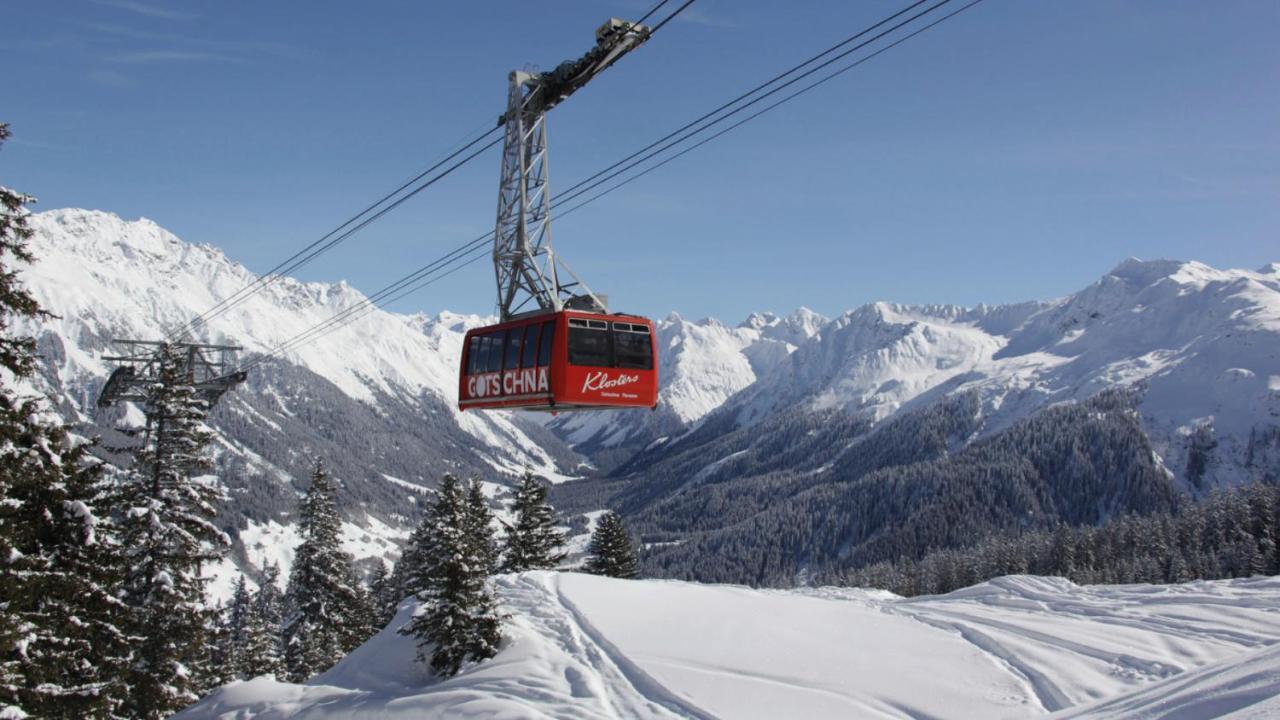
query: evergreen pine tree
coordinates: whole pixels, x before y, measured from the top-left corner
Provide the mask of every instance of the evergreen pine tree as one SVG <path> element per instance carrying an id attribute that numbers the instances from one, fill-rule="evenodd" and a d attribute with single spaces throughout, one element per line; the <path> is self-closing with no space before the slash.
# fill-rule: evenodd
<path id="1" fill-rule="evenodd" d="M 122 629 L 126 613 L 117 596 L 122 570 L 119 554 L 104 531 L 105 510 L 97 507 L 100 469 L 84 460 L 85 445 L 74 445 L 63 431 L 33 422 L 13 452 L 0 453 L 0 473 L 14 479 L 0 510 L 0 524 L 10 553 L 0 565 L 0 604 L 21 623 L 22 644 L 5 648 L 6 665 L 12 662 L 17 673 L 16 683 L 0 688 L 0 707 L 13 704 L 38 717 L 112 717 L 125 691 L 120 681 L 129 656 L 129 638 Z"/>
<path id="2" fill-rule="evenodd" d="M 432 512 L 429 510 L 420 521 L 409 538 L 400 557 L 395 564 L 387 582 L 388 588 L 382 611 L 385 615 L 393 615 L 402 600 L 411 595 L 416 595 L 426 588 L 425 580 L 428 575 L 424 569 L 438 553 L 432 548 L 434 521 Z"/>
<path id="3" fill-rule="evenodd" d="M 472 571 L 486 578 L 497 571 L 498 563 L 498 546 L 493 533 L 493 515 L 490 509 L 481 484 L 478 480 L 473 479 L 468 486 L 464 510 L 465 532 L 474 558 Z"/>
<path id="4" fill-rule="evenodd" d="M 25 206 L 32 198 L 0 186 L 0 717 L 116 717 L 124 689 L 118 679 L 127 660 L 128 638 L 120 629 L 123 609 L 116 596 L 121 570 L 118 554 L 108 535 L 100 464 L 87 459 L 88 444 L 74 438 L 63 428 L 43 419 L 44 408 L 36 398 L 22 397 L 17 383 L 33 374 L 35 340 L 11 332 L 12 319 L 46 317 L 33 296 L 19 283 L 12 262 L 32 262 L 26 243 L 31 236 Z M 8 126 L 0 123 L 0 144 L 9 136 Z"/>
<path id="5" fill-rule="evenodd" d="M 370 633 L 369 622 L 372 612 L 368 596 L 358 582 L 349 557 L 340 547 L 340 522 L 335 503 L 335 487 L 321 461 L 316 460 L 310 486 L 302 502 L 299 515 L 299 530 L 302 540 L 296 552 L 290 576 L 285 605 L 287 609 L 283 634 L 286 665 L 291 680 L 300 682 L 331 667 L 344 655 L 366 639 Z"/>
<path id="6" fill-rule="evenodd" d="M 278 679 L 283 679 L 285 668 L 280 648 L 279 634 L 270 625 L 262 606 L 255 602 L 249 605 L 246 612 L 242 643 L 239 650 L 237 671 L 240 677 L 247 679 L 265 675 Z"/>
<path id="7" fill-rule="evenodd" d="M 34 259 L 26 244 L 33 234 L 27 223 L 28 211 L 25 206 L 36 201 L 31 196 L 0 186 L 0 366 L 17 377 L 28 377 L 35 368 L 35 338 L 14 336 L 10 327 L 13 320 L 19 318 L 35 319 L 49 316 L 39 305 L 36 299 L 21 283 L 13 263 L 31 263 Z M 0 122 L 0 146 L 11 135 L 8 125 Z"/>
<path id="8" fill-rule="evenodd" d="M 534 569 L 549 569 L 555 567 L 567 557 L 563 549 L 566 539 L 564 533 L 557 529 L 557 519 L 555 510 L 546 500 L 547 490 L 530 472 L 526 471 L 516 492 L 512 509 L 515 516 L 513 524 L 508 527 L 505 542 L 505 554 L 502 567 L 504 572 L 517 572 Z"/>
<path id="9" fill-rule="evenodd" d="M 247 629 L 253 604 L 245 576 L 241 574 L 234 589 L 232 599 L 225 611 L 219 650 L 215 658 L 215 664 L 220 666 L 221 674 L 226 681 L 244 678 L 243 670 L 247 640 Z"/>
<path id="10" fill-rule="evenodd" d="M 268 563 L 264 567 L 257 591 L 254 596 L 254 608 L 262 618 L 265 625 L 277 636 L 281 634 L 284 616 L 284 597 L 279 585 L 280 572 L 278 566 L 274 563 Z"/>
<path id="11" fill-rule="evenodd" d="M 247 618 L 242 670 L 244 677 L 249 678 L 266 675 L 283 680 L 286 676 L 281 633 L 282 626 L 284 597 L 279 588 L 279 568 L 273 562 L 264 568 L 258 591 L 254 594 Z"/>
<path id="12" fill-rule="evenodd" d="M 200 685 L 209 678 L 208 629 L 216 624 L 216 611 L 206 606 L 201 567 L 220 557 L 229 539 L 214 525 L 215 503 L 223 498 L 216 477 L 196 474 L 210 465 L 202 452 L 211 435 L 203 423 L 207 404 L 196 395 L 179 349 L 166 343 L 159 350 L 157 380 L 149 389 L 147 442 L 136 455 L 134 465 L 121 487 L 117 503 L 123 515 L 122 542 L 128 567 L 123 597 L 132 609 L 132 628 L 142 639 L 136 644 L 128 678 L 130 689 L 127 710 L 132 717 L 145 719 L 165 717 L 195 701 L 206 688 Z"/>
<path id="13" fill-rule="evenodd" d="M 423 607 L 410 624 L 400 631 L 418 637 L 419 659 L 439 675 L 452 676 L 468 661 L 480 661 L 496 654 L 500 638 L 500 619 L 494 598 L 487 586 L 486 578 L 494 563 L 492 532 L 489 526 L 490 516 L 478 484 L 473 482 L 469 491 L 464 491 L 453 475 L 445 475 L 434 503 L 426 516 L 420 546 L 430 551 L 419 554 L 415 567 L 406 571 Z"/>
<path id="14" fill-rule="evenodd" d="M 600 516 L 588 546 L 589 558 L 583 568 L 590 573 L 619 578 L 634 578 L 637 574 L 637 561 L 634 546 L 620 516 L 610 510 Z"/>
<path id="15" fill-rule="evenodd" d="M 392 575 L 388 572 L 384 562 L 378 559 L 370 580 L 369 591 L 375 612 L 375 622 L 378 627 L 383 627 L 393 619 L 399 601 L 395 596 L 392 580 Z"/>
<path id="16" fill-rule="evenodd" d="M 205 627 L 204 638 L 206 656 L 197 667 L 193 687 L 200 688 L 199 692 L 218 687 L 238 678 L 235 669 L 229 664 L 228 659 L 238 664 L 238 658 L 234 657 L 236 650 L 231 647 L 232 639 L 228 618 L 231 611 L 230 604 L 219 603 L 213 607 Z"/>

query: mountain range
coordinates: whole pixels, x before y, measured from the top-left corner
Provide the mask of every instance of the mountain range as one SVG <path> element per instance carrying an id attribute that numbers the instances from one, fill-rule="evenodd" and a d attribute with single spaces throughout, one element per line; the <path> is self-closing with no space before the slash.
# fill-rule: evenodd
<path id="1" fill-rule="evenodd" d="M 1115 514 L 1165 507 L 1173 498 L 1280 476 L 1280 264 L 1252 271 L 1215 269 L 1196 262 L 1129 260 L 1077 293 L 1054 300 L 975 308 L 870 303 L 829 319 L 802 308 L 786 316 L 758 312 L 735 326 L 671 314 L 658 323 L 661 389 L 659 410 L 536 416 L 504 412 L 460 413 L 455 406 L 457 361 L 464 332 L 489 319 L 443 311 L 408 316 L 374 309 L 322 338 L 263 361 L 211 413 L 217 465 L 230 495 L 223 522 L 240 541 L 223 571 L 290 560 L 293 508 L 314 456 L 324 457 L 340 480 L 347 549 L 361 558 L 390 557 L 415 520 L 426 490 L 446 471 L 480 477 L 499 503 L 514 474 L 527 467 L 558 484 L 553 497 L 581 528 L 581 514 L 607 505 L 622 510 L 651 546 L 650 572 L 705 578 L 690 570 L 702 561 L 716 579 L 783 584 L 822 567 L 872 560 L 904 547 L 887 529 L 938 510 L 920 491 L 931 487 L 939 500 L 982 503 L 981 489 L 999 475 L 1006 515 L 966 527 L 950 541 L 966 543 L 972 534 L 1024 524 L 1101 521 Z M 114 427 L 142 422 L 137 407 L 96 408 L 116 338 L 160 339 L 259 278 L 214 247 L 187 244 L 149 220 L 127 221 L 109 213 L 66 208 L 32 215 L 34 263 L 21 277 L 54 316 L 20 327 L 38 338 L 43 388 L 63 417 L 87 431 L 115 440 Z M 319 322 L 366 300 L 346 283 L 302 283 L 285 276 L 199 328 L 200 341 L 236 344 L 246 359 L 271 351 Z M 742 538 L 772 533 L 779 522 L 808 530 L 769 550 L 779 556 L 768 572 L 741 564 L 763 548 Z M 892 510 L 867 510 L 888 501 L 885 488 L 897 488 Z"/>

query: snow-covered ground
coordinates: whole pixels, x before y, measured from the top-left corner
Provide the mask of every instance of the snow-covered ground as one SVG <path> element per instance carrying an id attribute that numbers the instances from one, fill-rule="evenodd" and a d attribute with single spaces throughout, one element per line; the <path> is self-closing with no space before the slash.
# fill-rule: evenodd
<path id="1" fill-rule="evenodd" d="M 778 591 L 666 581 L 621 581 L 578 574 L 537 572 L 497 578 L 497 587 L 509 619 L 504 647 L 497 657 L 440 682 L 414 662 L 415 644 L 396 633 L 416 609 L 406 602 L 393 623 L 330 671 L 301 686 L 260 679 L 228 685 L 177 717 L 195 719 L 499 717 L 510 718 L 822 718 L 967 718 L 1094 717 L 1280 717 L 1280 577 L 1174 585 L 1080 587 L 1059 579 L 1019 576 L 1003 578 L 944 596 L 904 599 L 886 593 L 832 588 Z"/>

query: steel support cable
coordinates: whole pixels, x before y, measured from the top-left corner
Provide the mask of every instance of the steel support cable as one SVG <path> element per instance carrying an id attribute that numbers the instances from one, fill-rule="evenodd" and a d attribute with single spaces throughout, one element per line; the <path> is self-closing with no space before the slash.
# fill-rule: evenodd
<path id="1" fill-rule="evenodd" d="M 460 257 L 479 250 L 484 251 L 493 233 L 489 233 L 459 247 L 449 253 L 403 277 L 357 303 L 296 334 L 241 368 L 246 370 L 269 358 L 296 348 L 333 331 L 355 319 L 357 313 L 363 310 L 375 308 L 383 301 L 390 302 L 399 297 L 387 299 L 391 295 L 411 284 L 430 276 L 434 272 L 454 262 Z M 482 253 L 476 257 L 483 257 Z"/>
<path id="2" fill-rule="evenodd" d="M 280 263 L 248 285 L 220 302 L 170 335 L 180 337 L 184 336 L 231 310 L 291 272 L 295 271 L 347 239 L 404 202 L 437 182 L 502 140 L 499 136 L 437 174 L 361 222 L 361 218 L 383 205 L 412 185 L 484 140 L 499 130 L 499 127 L 493 127 L 482 134 L 352 217 L 336 228 Z"/>
<path id="3" fill-rule="evenodd" d="M 982 2 L 984 0 L 973 0 L 955 10 L 849 64 L 838 69 L 816 81 L 719 131 L 629 177 L 558 214 L 562 218 L 667 164 L 789 101 L 823 84 L 894 47 L 965 11 Z"/>
<path id="4" fill-rule="evenodd" d="M 654 26 L 650 32 L 651 35 L 655 33 L 692 4 L 696 0 L 687 0 L 682 5 Z M 663 0 L 658 7 L 665 4 L 667 0 Z M 645 16 L 646 18 L 652 11 Z"/>
<path id="5" fill-rule="evenodd" d="M 447 170 L 438 177 L 427 183 L 423 186 L 416 188 L 407 195 L 394 203 L 359 225 L 353 228 L 321 248 L 316 253 L 309 257 L 305 258 L 297 264 L 283 269 L 283 270 L 280 269 L 281 265 L 274 268 L 267 274 L 276 273 L 279 269 L 279 275 L 275 276 L 278 277 L 299 267 L 312 259 L 317 255 L 327 250 L 338 243 L 341 242 L 372 222 L 375 221 L 387 212 L 396 207 L 404 201 L 416 194 L 432 183 L 450 172 L 454 169 L 472 158 L 480 152 L 482 152 L 498 142 L 502 138 L 499 138 L 482 148 L 477 152 L 467 158 L 461 163 Z M 246 298 L 243 298 L 230 302 L 230 304 L 214 313 L 218 306 L 208 311 L 203 315 L 190 323 L 179 331 L 189 332 L 193 329 L 226 312 L 232 309 Z M 343 227 L 371 210 L 397 193 L 401 191 L 410 184 L 424 176 L 427 173 L 422 173 L 383 198 L 366 210 L 354 217 L 342 226 L 338 227 L 339 231 Z M 659 29 L 690 6 L 696 0 L 686 0 L 680 7 L 668 15 L 653 28 L 650 32 L 650 37 Z M 636 23 L 642 23 L 671 0 L 660 0 L 660 1 L 641 17 L 641 19 Z M 477 138 L 456 153 L 450 156 L 450 158 L 455 157 L 459 153 L 466 150 L 466 149 L 496 130 L 501 128 L 500 124 L 498 127 L 491 129 L 483 135 Z M 407 279 L 415 276 L 433 265 L 429 264 L 409 276 L 386 288 L 384 288 L 384 291 L 401 283 Z M 479 242 L 483 242 L 488 237 L 492 237 L 492 232 L 487 237 L 478 239 L 458 248 L 453 252 L 457 252 L 473 245 Z M 219 305 L 227 304 L 231 297 L 220 302 Z M 263 279 L 261 276 L 255 284 L 262 283 Z M 264 286 L 275 280 L 274 276 L 272 279 L 263 285 Z M 454 253 L 451 253 L 445 256 L 446 258 Z M 273 350 L 271 354 L 275 354 L 277 351 Z M 290 344 L 291 341 L 286 341 L 286 344 Z M 314 242 L 312 246 L 316 244 Z M 256 292 L 257 290 L 252 291 Z"/>
<path id="6" fill-rule="evenodd" d="M 567 188 L 564 193 L 572 193 L 587 184 L 662 144 L 668 140 L 733 106 L 809 65 L 918 7 L 932 0 L 918 0 L 893 14 L 843 40 L 711 110 L 592 175 Z"/>
<path id="7" fill-rule="evenodd" d="M 865 40 L 849 48 L 724 114 L 693 129 L 613 171 L 586 187 L 567 191 L 560 196 L 560 202 L 568 202 L 613 179 L 695 136 L 728 120 L 738 114 L 833 64 L 897 31 L 947 4 L 953 0 L 939 0 L 937 3 L 909 17 Z M 875 27 L 883 25 L 885 21 L 880 21 Z"/>
<path id="8" fill-rule="evenodd" d="M 299 348 L 334 332 L 366 316 L 385 304 L 389 304 L 418 291 L 466 267 L 486 258 L 489 252 L 486 241 L 457 256 L 426 273 L 415 273 L 413 279 L 405 278 L 404 283 L 417 282 L 409 287 L 398 283 L 398 292 L 389 297 L 379 297 L 376 301 L 373 296 L 294 336 L 244 365 L 241 369 L 247 371 L 274 357 Z M 388 287 L 385 292 L 390 293 L 395 291 Z"/>
<path id="9" fill-rule="evenodd" d="M 364 315 L 389 294 L 394 293 L 386 302 L 393 302 L 421 289 L 483 258 L 483 243 L 493 236 L 489 233 L 461 246 L 449 254 L 455 258 L 438 267 L 438 261 L 422 268 L 340 314 L 296 336 L 264 356 L 255 360 L 255 364 L 270 357 L 295 348 L 319 338 Z M 830 73 L 779 100 L 661 161 L 558 214 L 559 218 L 564 217 L 632 182 L 703 145 L 845 73 L 861 64 L 982 2 L 982 0 L 972 0 L 959 8 Z M 469 248 L 472 256 L 438 277 L 429 277 L 430 271 L 465 258 Z M 553 203 L 553 209 L 573 198 L 562 198 Z M 877 39 L 911 21 L 909 20 L 878 36 Z M 589 186 L 588 190 L 607 182 L 607 178 Z M 951 0 L 944 0 L 926 12 L 934 9 Z M 351 315 L 361 310 L 368 311 L 357 315 Z M 913 20 L 926 14 L 920 13 Z M 320 334 L 310 335 L 318 330 Z"/>
<path id="10" fill-rule="evenodd" d="M 257 278 L 254 282 L 218 302 L 208 310 L 169 334 L 169 337 L 181 338 L 189 334 L 213 319 L 229 311 L 249 297 L 264 289 L 286 274 L 299 268 L 343 241 L 384 214 L 384 211 L 303 258 L 299 258 L 392 198 L 502 127 L 496 125 L 418 175 L 410 179 L 319 239 Z M 405 199 L 414 195 L 458 167 L 461 163 L 449 169 L 423 186 L 417 188 L 392 206 L 396 207 Z M 650 34 L 687 8 L 695 0 L 688 0 L 682 6 L 669 15 L 652 30 Z M 646 20 L 671 0 L 660 0 L 637 23 Z M 496 141 L 484 147 L 482 151 L 494 145 Z M 466 159 L 471 159 L 477 152 Z"/>
<path id="11" fill-rule="evenodd" d="M 653 7 L 635 22 L 636 25 L 642 24 L 651 16 L 669 2 L 671 0 L 661 0 L 658 4 Z"/>

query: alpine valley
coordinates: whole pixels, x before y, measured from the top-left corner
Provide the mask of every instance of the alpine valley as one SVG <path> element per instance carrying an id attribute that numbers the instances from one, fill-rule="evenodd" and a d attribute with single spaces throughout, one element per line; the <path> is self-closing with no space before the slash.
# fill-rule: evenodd
<path id="1" fill-rule="evenodd" d="M 661 390 L 658 410 L 543 416 L 456 410 L 457 362 L 464 332 L 487 318 L 449 313 L 401 315 L 374 309 L 322 338 L 256 365 L 244 384 L 224 397 L 212 413 L 217 470 L 231 497 L 220 518 L 237 542 L 213 589 L 226 597 L 234 570 L 289 563 L 297 539 L 292 516 L 313 455 L 323 457 L 339 480 L 346 549 L 359 559 L 394 558 L 435 482 L 445 472 L 480 477 L 498 504 L 523 467 L 557 483 L 551 498 L 578 531 L 603 507 L 618 509 L 647 544 L 642 567 L 646 575 L 761 585 L 804 585 L 880 561 L 973 545 L 997 533 L 1099 523 L 1127 514 L 1160 511 L 1218 488 L 1280 479 L 1280 263 L 1252 271 L 1215 269 L 1195 262 L 1129 260 L 1080 291 L 1061 299 L 972 308 L 871 303 L 829 320 L 803 308 L 785 316 L 757 313 L 735 326 L 671 314 L 658 324 Z M 96 397 L 111 370 L 112 338 L 160 338 L 258 278 L 214 247 L 187 244 L 148 220 L 127 221 L 108 213 L 67 208 L 32 215 L 34 263 L 21 276 L 52 317 L 18 328 L 38 338 L 44 389 L 64 418 L 108 448 L 128 440 L 117 429 L 142 422 L 138 407 L 97 408 Z M 366 298 L 347 284 L 303 283 L 284 277 L 200 329 L 201 340 L 240 345 L 250 360 Z"/>

